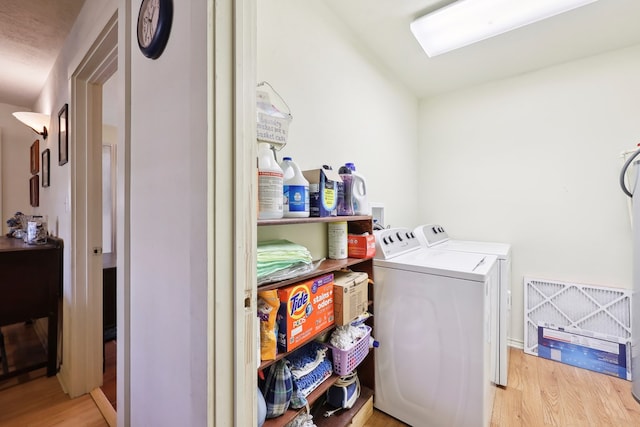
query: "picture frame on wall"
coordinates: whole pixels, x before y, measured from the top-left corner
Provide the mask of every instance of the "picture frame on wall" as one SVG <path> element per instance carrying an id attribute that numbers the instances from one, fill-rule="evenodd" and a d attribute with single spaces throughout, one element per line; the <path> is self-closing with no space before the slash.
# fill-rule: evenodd
<path id="1" fill-rule="evenodd" d="M 39 161 L 40 157 L 39 146 L 39 140 L 35 140 L 30 149 L 30 170 L 32 175 L 38 174 L 39 170 Z"/>
<path id="2" fill-rule="evenodd" d="M 42 152 L 42 187 L 50 187 L 50 149 L 47 149 Z"/>
<path id="3" fill-rule="evenodd" d="M 58 143 L 59 163 L 60 167 L 68 162 L 68 108 L 68 104 L 65 103 L 58 113 Z"/>
<path id="4" fill-rule="evenodd" d="M 39 175 L 33 175 L 30 179 L 30 205 L 33 207 L 38 207 L 39 205 Z"/>

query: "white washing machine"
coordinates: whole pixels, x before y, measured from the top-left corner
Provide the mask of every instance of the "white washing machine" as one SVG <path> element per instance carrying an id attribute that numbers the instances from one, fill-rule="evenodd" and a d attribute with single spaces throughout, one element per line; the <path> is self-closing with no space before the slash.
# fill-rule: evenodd
<path id="1" fill-rule="evenodd" d="M 496 289 L 496 293 L 493 300 L 493 306 L 498 308 L 492 312 L 492 339 L 497 340 L 497 344 L 494 348 L 496 352 L 492 357 L 493 370 L 492 377 L 495 384 L 507 387 L 508 378 L 508 363 L 509 359 L 508 340 L 511 324 L 511 245 L 504 243 L 469 241 L 450 239 L 447 233 L 442 226 L 434 224 L 425 224 L 417 227 L 413 230 L 415 235 L 424 247 L 435 249 L 451 251 L 494 255 L 498 258 L 499 274 L 499 285 Z"/>
<path id="2" fill-rule="evenodd" d="M 374 261 L 375 293 L 374 304 L 374 336 L 380 343 L 375 356 L 375 384 L 374 407 L 414 427 L 427 426 L 485 427 L 489 425 L 495 391 L 491 380 L 490 349 L 490 294 L 498 279 L 497 258 L 491 255 L 435 250 L 422 247 L 412 230 L 405 228 L 376 230 L 376 255 Z"/>

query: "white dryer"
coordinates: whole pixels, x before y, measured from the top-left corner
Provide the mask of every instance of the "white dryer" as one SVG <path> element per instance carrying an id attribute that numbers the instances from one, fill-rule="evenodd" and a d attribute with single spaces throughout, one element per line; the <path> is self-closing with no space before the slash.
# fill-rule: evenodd
<path id="1" fill-rule="evenodd" d="M 375 391 L 374 404 L 376 408 L 414 427 L 427 426 L 485 427 L 489 425 L 495 390 L 490 377 L 490 297 L 492 288 L 497 285 L 497 260 L 495 256 L 427 249 L 423 247 L 410 229 L 406 228 L 376 230 L 376 255 L 374 261 L 375 293 L 374 304 L 374 336 L 380 343 L 375 356 Z"/>
<path id="2" fill-rule="evenodd" d="M 498 258 L 499 278 L 499 284 L 493 300 L 493 306 L 498 308 L 492 312 L 492 339 L 497 340 L 496 352 L 492 357 L 493 370 L 492 375 L 494 383 L 506 387 L 508 380 L 508 364 L 509 358 L 508 341 L 511 325 L 511 245 L 506 243 L 470 241 L 450 239 L 447 233 L 442 226 L 435 224 L 427 224 L 416 227 L 413 231 L 415 235 L 424 247 L 435 249 L 451 251 L 494 255 Z"/>

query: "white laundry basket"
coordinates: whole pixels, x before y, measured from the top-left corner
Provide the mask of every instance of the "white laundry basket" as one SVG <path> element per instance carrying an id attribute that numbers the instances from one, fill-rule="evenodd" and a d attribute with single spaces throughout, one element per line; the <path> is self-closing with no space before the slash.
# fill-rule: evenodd
<path id="1" fill-rule="evenodd" d="M 275 149 L 279 150 L 285 146 L 287 142 L 290 122 L 292 121 L 292 116 L 286 103 L 283 99 L 268 82 L 260 82 L 257 86 L 256 98 L 257 104 L 257 127 L 256 129 L 258 142 L 266 142 L 271 144 Z M 270 92 L 276 96 L 286 108 L 287 112 L 283 112 L 272 104 Z"/>

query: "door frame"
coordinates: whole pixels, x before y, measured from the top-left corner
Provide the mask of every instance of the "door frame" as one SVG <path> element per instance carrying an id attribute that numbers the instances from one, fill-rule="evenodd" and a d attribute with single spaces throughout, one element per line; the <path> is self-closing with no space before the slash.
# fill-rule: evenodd
<path id="1" fill-rule="evenodd" d="M 257 418 L 257 369 L 259 364 L 256 309 L 257 301 L 256 270 L 257 211 L 256 166 L 256 62 L 257 0 L 208 0 L 208 95 L 208 189 L 208 257 L 209 261 L 208 296 L 208 404 L 207 413 L 208 425 L 231 425 L 248 426 L 255 425 Z M 220 301 L 233 301 L 222 305 Z"/>
<path id="2" fill-rule="evenodd" d="M 118 11 L 111 18 L 71 75 L 70 81 L 69 134 L 71 179 L 70 185 L 71 235 L 70 255 L 71 263 L 69 301 L 65 300 L 62 361 L 59 378 L 69 396 L 73 398 L 89 392 L 103 383 L 103 365 L 102 288 L 96 284 L 102 284 L 101 175 L 102 132 L 102 84 L 118 70 Z"/>

